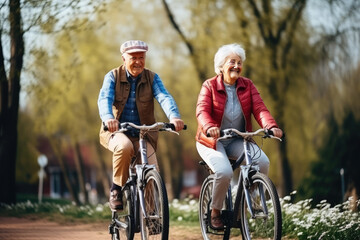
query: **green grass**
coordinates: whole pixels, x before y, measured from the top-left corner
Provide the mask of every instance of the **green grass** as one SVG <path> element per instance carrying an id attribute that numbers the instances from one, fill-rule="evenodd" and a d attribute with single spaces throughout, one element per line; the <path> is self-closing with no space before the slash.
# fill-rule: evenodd
<path id="1" fill-rule="evenodd" d="M 360 216 L 359 211 L 352 211 L 350 208 L 350 201 L 345 202 L 336 206 L 332 207 L 324 200 L 314 208 L 311 208 L 311 199 L 300 201 L 296 203 L 291 203 L 291 196 L 281 199 L 281 203 L 283 222 L 283 235 L 293 239 L 297 239 L 301 240 L 306 239 L 352 239 L 357 240 L 360 235 Z M 84 222 L 107 221 L 111 219 L 111 212 L 107 203 L 105 204 L 77 206 L 66 200 L 43 199 L 43 204 L 37 204 L 37 198 L 33 196 L 19 196 L 17 204 L 10 205 L 0 204 L 0 215 L 5 216 L 45 218 L 56 221 L 61 221 L 72 222 L 79 221 Z M 169 204 L 170 214 L 170 220 L 173 225 L 190 227 L 199 226 L 198 217 L 198 201 L 193 199 L 185 199 L 183 200 L 174 200 Z M 356 206 L 359 210 L 359 200 Z"/>

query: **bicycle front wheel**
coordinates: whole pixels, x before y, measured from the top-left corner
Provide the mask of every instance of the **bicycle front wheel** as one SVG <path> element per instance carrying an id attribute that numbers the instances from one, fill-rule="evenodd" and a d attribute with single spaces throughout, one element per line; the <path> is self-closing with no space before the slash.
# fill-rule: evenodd
<path id="1" fill-rule="evenodd" d="M 141 216 L 141 231 L 143 238 L 141 239 L 150 239 L 154 240 L 156 239 L 167 240 L 169 232 L 169 214 L 168 201 L 166 189 L 163 181 L 159 173 L 155 170 L 149 170 L 145 175 L 144 199 L 145 201 L 145 210 L 147 214 L 147 219 L 141 209 L 140 217 Z"/>
<path id="2" fill-rule="evenodd" d="M 211 217 L 211 208 L 213 188 L 214 183 L 215 179 L 214 180 L 214 175 L 209 175 L 204 181 L 201 188 L 199 202 L 199 219 L 201 231 L 203 236 L 204 240 L 229 239 L 231 226 L 230 225 L 230 221 L 227 221 L 228 224 L 225 224 L 224 229 L 218 230 L 212 229 L 210 225 Z M 230 211 L 230 205 L 229 201 L 231 201 L 227 195 L 223 205 L 222 211 Z"/>
<path id="3" fill-rule="evenodd" d="M 271 180 L 265 175 L 259 172 L 251 177 L 251 186 L 248 190 L 253 214 L 252 216 L 247 202 L 243 186 L 239 190 L 235 205 L 236 208 L 239 201 L 239 214 L 243 239 L 255 239 L 259 238 L 264 239 L 275 239 L 273 240 L 281 239 L 282 225 L 282 219 L 279 198 L 275 187 Z"/>

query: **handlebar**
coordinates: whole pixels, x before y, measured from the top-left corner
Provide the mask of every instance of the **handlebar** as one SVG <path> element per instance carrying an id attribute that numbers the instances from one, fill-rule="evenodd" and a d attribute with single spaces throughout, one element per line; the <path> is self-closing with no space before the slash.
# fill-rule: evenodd
<path id="1" fill-rule="evenodd" d="M 124 123 L 119 123 L 119 132 L 124 132 L 131 129 L 135 129 L 145 131 L 149 131 L 153 130 L 158 131 L 166 131 L 175 132 L 175 125 L 171 123 L 163 122 L 157 122 L 151 125 L 137 125 L 133 123 L 129 122 L 122 122 Z M 106 131 L 108 131 L 108 127 L 103 123 L 104 124 L 103 129 Z M 187 129 L 187 125 L 184 125 L 183 130 L 185 130 Z"/>
<path id="2" fill-rule="evenodd" d="M 252 138 L 250 137 L 256 136 L 260 136 L 263 138 L 272 138 L 282 141 L 282 139 L 274 136 L 273 131 L 269 129 L 259 129 L 253 132 L 240 132 L 239 130 L 232 128 L 228 128 L 230 129 L 225 129 L 220 131 L 220 136 L 217 140 L 233 138 L 237 137 L 241 137 L 245 139 Z M 209 137 L 208 133 L 207 136 Z"/>

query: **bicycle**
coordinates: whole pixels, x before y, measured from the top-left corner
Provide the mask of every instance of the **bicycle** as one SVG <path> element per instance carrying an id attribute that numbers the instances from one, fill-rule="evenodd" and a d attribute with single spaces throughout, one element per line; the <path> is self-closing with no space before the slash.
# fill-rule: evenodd
<path id="1" fill-rule="evenodd" d="M 129 122 L 119 123 L 119 132 L 123 132 L 131 130 L 139 132 L 139 148 L 141 164 L 138 164 L 136 155 L 132 158 L 129 170 L 129 178 L 123 188 L 123 210 L 119 211 L 112 211 L 112 218 L 109 227 L 109 231 L 112 240 L 133 239 L 135 233 L 141 232 L 141 240 L 152 239 L 158 239 L 167 240 L 169 232 L 169 215 L 168 200 L 165 185 L 155 165 L 149 165 L 148 160 L 146 142 L 145 138 L 147 133 L 153 131 L 166 131 L 178 134 L 175 130 L 175 126 L 170 123 L 157 122 L 152 125 L 144 125 L 140 126 Z M 107 130 L 105 126 L 103 130 Z M 185 124 L 184 129 L 187 129 Z"/>
<path id="2" fill-rule="evenodd" d="M 238 188 L 235 197 L 235 203 L 233 203 L 231 184 L 229 187 L 221 212 L 221 217 L 224 224 L 224 228 L 220 230 L 213 229 L 210 224 L 211 220 L 211 207 L 213 184 L 216 177 L 207 165 L 205 161 L 198 162 L 208 170 L 210 174 L 204 181 L 201 188 L 199 202 L 199 217 L 202 234 L 204 239 L 208 240 L 213 239 L 229 239 L 232 228 L 239 228 L 243 239 L 261 238 L 262 239 L 281 239 L 282 229 L 282 222 L 281 209 L 278 195 L 275 187 L 269 177 L 259 172 L 259 168 L 254 161 L 254 156 L 251 156 L 249 143 L 254 136 L 261 136 L 264 138 L 274 138 L 283 141 L 273 135 L 272 130 L 260 129 L 254 132 L 241 132 L 235 129 L 226 129 L 221 132 L 221 136 L 217 140 L 242 137 L 244 140 L 244 153 L 235 161 L 230 160 L 234 172 L 240 166 L 240 175 L 237 184 Z M 240 165 L 245 158 L 245 165 Z"/>

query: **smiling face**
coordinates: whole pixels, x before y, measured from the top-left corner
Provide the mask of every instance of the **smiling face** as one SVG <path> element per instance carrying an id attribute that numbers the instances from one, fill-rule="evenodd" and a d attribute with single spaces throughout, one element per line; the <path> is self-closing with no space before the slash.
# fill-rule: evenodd
<path id="1" fill-rule="evenodd" d="M 225 59 L 225 63 L 222 68 L 223 78 L 224 78 L 224 82 L 228 84 L 233 85 L 240 76 L 242 69 L 242 61 L 240 57 L 236 54 L 232 53 Z"/>
<path id="2" fill-rule="evenodd" d="M 136 52 L 134 53 L 124 53 L 122 57 L 127 70 L 133 77 L 137 77 L 140 73 L 141 74 L 144 69 L 145 65 L 145 61 L 146 53 L 144 52 Z"/>

